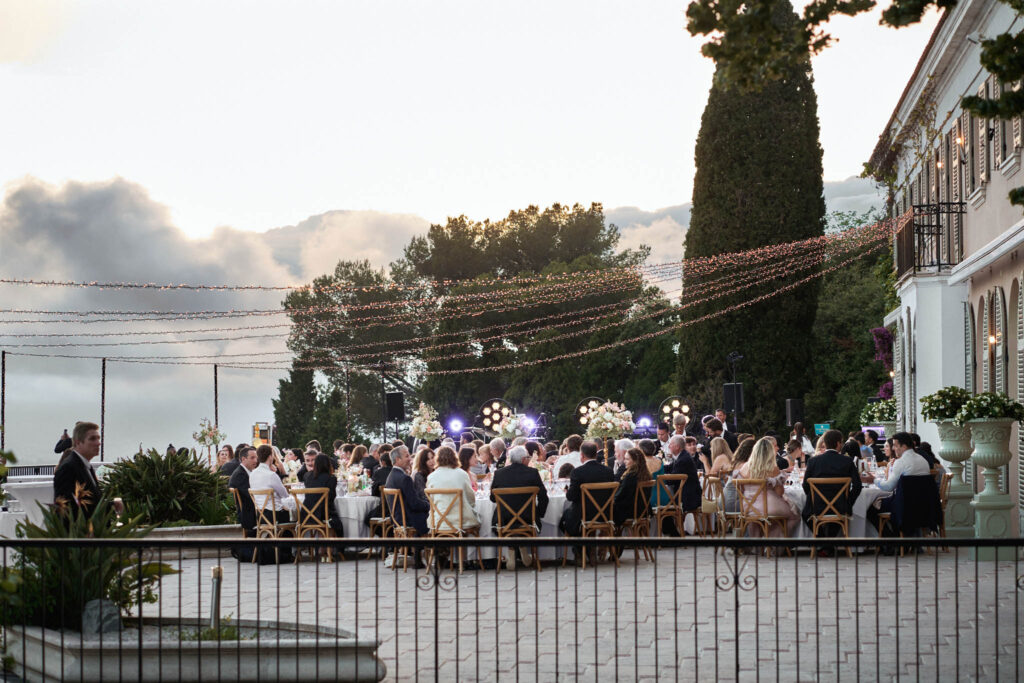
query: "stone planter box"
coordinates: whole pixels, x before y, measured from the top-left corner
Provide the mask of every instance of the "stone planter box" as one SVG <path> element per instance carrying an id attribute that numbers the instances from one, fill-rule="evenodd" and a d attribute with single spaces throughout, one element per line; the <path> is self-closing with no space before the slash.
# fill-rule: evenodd
<path id="1" fill-rule="evenodd" d="M 137 619 L 125 619 L 125 631 L 104 634 L 102 643 L 97 635 L 83 639 L 78 632 L 65 632 L 37 627 L 14 627 L 7 630 L 7 651 L 16 661 L 15 672 L 26 681 L 105 681 L 206 680 L 261 681 L 276 680 L 299 681 L 327 680 L 348 681 L 380 681 L 386 674 L 386 666 L 375 656 L 380 643 L 372 638 L 357 638 L 349 631 L 319 626 L 269 621 L 239 620 L 232 622 L 246 635 L 259 634 L 255 638 L 230 641 L 180 641 L 173 636 L 178 629 L 196 631 L 208 625 L 205 620 L 145 618 L 142 622 L 146 630 L 141 642 Z"/>
<path id="2" fill-rule="evenodd" d="M 234 541 L 241 540 L 242 536 L 241 528 L 237 523 L 228 525 L 205 525 L 159 528 L 152 530 L 146 538 L 152 540 L 179 540 L 188 541 L 227 540 Z M 181 559 L 212 558 L 230 558 L 230 551 L 226 547 L 221 550 L 214 548 L 182 548 L 181 553 Z M 162 557 L 164 561 L 177 560 L 179 551 L 164 548 Z"/>

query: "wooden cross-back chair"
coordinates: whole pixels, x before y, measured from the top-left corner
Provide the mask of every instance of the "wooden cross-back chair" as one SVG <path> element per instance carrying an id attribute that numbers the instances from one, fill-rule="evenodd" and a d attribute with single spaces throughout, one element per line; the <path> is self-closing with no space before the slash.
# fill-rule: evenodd
<path id="1" fill-rule="evenodd" d="M 682 495 L 683 487 L 688 478 L 687 474 L 662 474 L 657 477 L 657 500 L 661 501 L 667 497 L 668 501 L 665 505 L 659 505 L 654 508 L 655 520 L 657 528 L 657 535 L 662 536 L 663 519 L 673 519 L 680 537 L 685 536 L 684 523 L 684 516 L 682 506 Z"/>
<path id="2" fill-rule="evenodd" d="M 392 520 L 393 527 L 393 534 L 395 538 L 411 538 L 417 536 L 416 528 L 407 526 L 407 515 L 400 489 L 382 488 L 382 503 L 385 516 Z M 403 565 L 403 572 L 407 570 L 409 550 L 408 545 L 396 549 L 394 559 L 392 563 L 392 569 L 397 571 L 398 558 L 401 554 Z"/>
<path id="3" fill-rule="evenodd" d="M 652 492 L 655 486 L 654 480 L 648 480 L 638 483 L 634 496 L 632 516 L 617 527 L 616 531 L 619 536 L 627 535 L 634 537 L 644 537 L 650 535 L 651 512 L 651 502 Z M 634 554 L 635 562 L 639 562 L 639 554 L 642 549 L 645 559 L 654 561 L 653 549 L 645 545 L 641 547 L 634 547 Z"/>
<path id="4" fill-rule="evenodd" d="M 740 504 L 740 513 L 736 527 L 736 533 L 740 536 L 746 535 L 748 529 L 752 526 L 761 530 L 763 536 L 768 537 L 772 525 L 779 525 L 784 536 L 788 538 L 788 518 L 781 516 L 767 515 L 768 503 L 767 479 L 745 479 L 737 478 L 733 480 L 737 493 L 737 498 Z M 745 496 L 745 490 L 754 486 L 755 492 L 752 497 Z M 762 502 L 763 512 L 755 506 L 759 497 Z"/>
<path id="5" fill-rule="evenodd" d="M 282 523 L 277 521 L 274 505 L 274 489 L 250 489 L 249 494 L 252 499 L 256 515 L 256 538 L 283 538 L 294 534 L 297 525 L 293 522 Z M 279 562 L 280 558 L 279 548 L 275 547 L 275 562 Z M 258 552 L 254 551 L 252 561 L 256 563 Z M 258 497 L 263 498 L 258 501 Z"/>
<path id="6" fill-rule="evenodd" d="M 812 527 L 812 536 L 817 537 L 820 528 L 830 524 L 838 526 L 841 530 L 844 537 L 849 538 L 849 515 L 840 510 L 839 504 L 842 503 L 844 509 L 848 508 L 848 503 L 850 480 L 848 477 L 812 478 L 805 480 L 809 487 L 811 508 L 817 509 L 816 501 L 821 500 L 825 508 L 820 512 L 809 517 Z M 836 486 L 834 495 L 829 496 L 821 487 Z M 815 558 L 817 548 L 812 546 L 811 557 Z M 847 555 L 852 558 L 852 549 L 847 545 Z"/>
<path id="7" fill-rule="evenodd" d="M 246 530 L 244 526 L 241 522 L 243 509 L 242 498 L 237 488 L 229 488 L 229 490 L 232 494 L 234 500 L 239 521 L 239 525 L 241 528 L 242 537 L 246 539 Z"/>
<path id="8" fill-rule="evenodd" d="M 426 489 L 425 493 L 430 506 L 428 516 L 429 538 L 461 538 L 468 535 L 479 536 L 479 526 L 464 528 L 465 522 L 461 503 L 463 493 L 461 489 Z M 462 574 L 464 563 L 464 548 L 458 547 L 459 571 Z M 443 508 L 438 505 L 438 497 L 445 495 L 451 496 L 447 504 Z M 426 564 L 428 568 L 435 557 L 435 550 L 430 547 Z M 453 568 L 454 557 L 449 555 L 449 569 Z"/>
<path id="9" fill-rule="evenodd" d="M 538 536 L 536 513 L 536 505 L 539 488 L 534 486 L 491 489 L 494 497 L 497 523 L 495 527 L 496 537 L 503 538 L 521 537 L 534 538 Z M 537 547 L 531 548 L 532 563 L 538 572 L 541 568 Z M 498 558 L 496 571 L 500 573 L 502 564 L 501 557 Z M 524 496 L 520 505 L 518 498 Z"/>
<path id="10" fill-rule="evenodd" d="M 615 536 L 615 527 L 612 514 L 615 493 L 619 485 L 617 481 L 606 483 L 581 484 L 581 534 L 584 538 L 593 536 L 597 537 L 602 535 L 610 537 Z M 620 559 L 616 550 L 613 546 L 611 550 L 617 567 Z M 583 568 L 586 568 L 587 552 L 583 556 Z M 601 496 L 605 496 L 603 503 L 598 501 Z"/>
<path id="11" fill-rule="evenodd" d="M 296 503 L 297 518 L 296 525 L 296 538 L 327 538 L 332 535 L 329 523 L 328 497 L 329 489 L 325 487 L 317 488 L 291 488 L 290 492 Z M 311 560 L 316 557 L 315 547 L 310 546 L 304 547 L 309 553 Z M 299 561 L 303 548 L 300 546 L 295 556 L 295 563 Z M 328 561 L 333 562 L 333 553 L 328 550 L 326 556 Z"/>

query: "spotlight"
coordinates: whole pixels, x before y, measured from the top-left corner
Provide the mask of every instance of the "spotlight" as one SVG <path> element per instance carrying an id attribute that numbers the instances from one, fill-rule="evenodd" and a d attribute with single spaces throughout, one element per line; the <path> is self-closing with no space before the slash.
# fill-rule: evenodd
<path id="1" fill-rule="evenodd" d="M 637 425 L 638 427 L 647 429 L 651 427 L 652 425 L 651 419 L 647 417 L 642 417 L 638 420 Z"/>
<path id="2" fill-rule="evenodd" d="M 671 396 L 663 400 L 659 407 L 659 413 L 662 421 L 671 423 L 672 419 L 678 414 L 688 415 L 690 411 L 690 407 L 684 397 L 678 396 Z"/>
<path id="3" fill-rule="evenodd" d="M 591 410 L 596 408 L 607 401 L 603 398 L 595 396 L 590 396 L 582 399 L 577 405 L 576 410 L 577 419 L 580 425 L 585 427 L 588 423 L 588 415 Z"/>
<path id="4" fill-rule="evenodd" d="M 485 431 L 493 433 L 497 432 L 497 426 L 503 417 L 513 414 L 512 406 L 502 398 L 493 398 L 483 402 L 479 414 L 482 418 L 481 423 Z"/>
<path id="5" fill-rule="evenodd" d="M 457 418 L 453 418 L 448 422 L 449 430 L 449 434 L 454 435 L 461 432 L 464 426 L 463 422 Z"/>

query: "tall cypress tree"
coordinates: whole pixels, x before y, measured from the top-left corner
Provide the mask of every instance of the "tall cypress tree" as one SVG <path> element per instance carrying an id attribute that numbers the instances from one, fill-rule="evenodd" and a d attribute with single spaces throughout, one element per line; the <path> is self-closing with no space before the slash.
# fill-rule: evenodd
<path id="1" fill-rule="evenodd" d="M 272 400 L 278 442 L 290 446 L 300 444 L 314 416 L 317 406 L 317 397 L 312 370 L 295 369 L 293 361 L 293 367 L 290 371 L 289 378 L 279 380 L 279 391 L 278 398 Z"/>
<path id="2" fill-rule="evenodd" d="M 825 210 L 816 100 L 809 61 L 779 80 L 771 81 L 759 91 L 749 92 L 730 87 L 717 72 L 703 116 L 695 153 L 696 170 L 690 226 L 684 244 L 687 258 L 709 256 L 798 240 L 823 234 Z M 819 286 L 815 281 L 763 302 L 685 327 L 680 336 L 679 379 L 681 394 L 695 393 L 699 385 L 728 378 L 725 355 L 734 350 L 743 355 L 736 378 L 745 384 L 744 428 L 762 429 L 784 423 L 784 398 L 802 398 L 810 387 L 811 341 Z M 714 301 L 685 309 L 685 318 L 695 318 L 748 300 L 779 286 L 777 280 Z M 781 0 L 774 7 L 772 20 L 779 31 L 792 30 L 794 15 L 789 0 Z M 697 281 L 684 275 L 683 302 L 698 297 Z M 806 270 L 780 282 L 787 283 L 810 273 Z"/>

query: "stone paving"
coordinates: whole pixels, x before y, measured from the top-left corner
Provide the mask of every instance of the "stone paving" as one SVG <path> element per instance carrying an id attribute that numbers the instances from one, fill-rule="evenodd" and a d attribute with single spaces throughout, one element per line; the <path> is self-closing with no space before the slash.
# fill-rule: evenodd
<path id="1" fill-rule="evenodd" d="M 208 616 L 211 568 L 220 563 L 225 570 L 221 612 L 237 618 L 276 619 L 354 628 L 361 636 L 379 638 L 389 680 L 639 680 L 646 681 L 769 680 L 1024 680 L 1024 561 L 974 562 L 966 549 L 900 558 L 869 555 L 823 559 L 718 555 L 709 548 L 660 549 L 655 562 L 635 561 L 629 551 L 618 569 L 610 563 L 585 570 L 546 564 L 542 570 L 442 572 L 437 582 L 430 573 L 393 571 L 375 560 L 272 566 L 241 565 L 231 558 L 181 560 L 182 573 L 164 581 L 160 605 L 145 606 L 143 615 L 176 615 L 191 616 Z"/>

